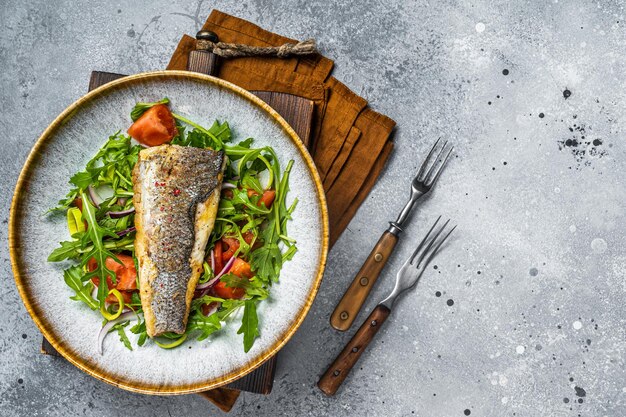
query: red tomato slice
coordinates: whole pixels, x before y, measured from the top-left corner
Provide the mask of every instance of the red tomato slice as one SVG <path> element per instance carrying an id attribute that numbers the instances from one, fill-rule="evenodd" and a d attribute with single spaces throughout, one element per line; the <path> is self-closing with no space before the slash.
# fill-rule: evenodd
<path id="1" fill-rule="evenodd" d="M 239 258 L 236 258 L 229 272 L 241 278 L 251 278 L 253 275 L 250 264 L 247 262 Z"/>
<path id="2" fill-rule="evenodd" d="M 117 258 L 124 264 L 122 266 L 112 258 L 107 258 L 105 262 L 106 267 L 115 273 L 117 282 L 114 286 L 111 277 L 107 275 L 107 284 L 109 289 L 115 288 L 121 291 L 132 291 L 137 289 L 136 282 L 137 273 L 134 262 L 132 257 L 124 254 L 116 254 Z M 94 271 L 97 267 L 97 261 L 93 258 L 88 261 L 87 266 L 89 271 Z M 100 277 L 93 277 L 92 282 L 98 287 L 100 283 Z"/>
<path id="3" fill-rule="evenodd" d="M 217 241 L 214 248 L 215 269 L 214 274 L 216 275 L 220 272 L 221 272 L 223 268 L 222 253 L 222 243 L 221 241 Z"/>
<path id="4" fill-rule="evenodd" d="M 266 208 L 270 209 L 275 198 L 276 193 L 274 189 L 270 189 L 264 191 L 257 203 L 257 206 L 262 207 L 263 203 Z M 252 189 L 247 190 L 248 197 L 258 196 L 258 193 Z"/>
<path id="5" fill-rule="evenodd" d="M 259 201 L 258 205 L 264 204 L 266 208 L 270 209 L 272 205 L 275 198 L 276 193 L 275 190 L 265 190 Z"/>
<path id="6" fill-rule="evenodd" d="M 247 232 L 243 233 L 243 238 L 245 242 L 249 245 L 251 244 L 254 239 L 254 234 L 250 231 L 245 231 Z"/>
<path id="7" fill-rule="evenodd" d="M 220 281 L 213 287 L 213 291 L 215 295 L 221 298 L 228 299 L 237 299 L 243 297 L 245 294 L 245 290 L 242 288 L 237 288 L 227 287 L 224 282 Z"/>
<path id="8" fill-rule="evenodd" d="M 240 243 L 238 239 L 230 237 L 222 237 L 222 243 L 226 245 L 227 249 L 224 250 L 222 254 L 222 260 L 225 264 L 229 260 L 240 247 Z"/>
<path id="9" fill-rule="evenodd" d="M 149 146 L 157 146 L 170 141 L 178 134 L 175 121 L 169 108 L 164 104 L 160 104 L 152 107 L 144 113 L 132 124 L 128 130 L 129 135 L 139 142 Z"/>

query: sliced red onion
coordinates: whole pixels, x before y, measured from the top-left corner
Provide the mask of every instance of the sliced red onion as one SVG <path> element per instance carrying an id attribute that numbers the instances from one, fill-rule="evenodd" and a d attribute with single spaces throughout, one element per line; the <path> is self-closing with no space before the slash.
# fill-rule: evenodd
<path id="1" fill-rule="evenodd" d="M 234 184 L 227 182 L 223 182 L 221 188 L 223 190 L 230 189 L 234 189 L 238 187 Z"/>
<path id="2" fill-rule="evenodd" d="M 225 274 L 229 272 L 231 268 L 234 263 L 236 258 L 235 257 L 231 257 L 222 270 L 214 279 L 216 278 L 218 279 Z"/>
<path id="3" fill-rule="evenodd" d="M 93 185 L 89 185 L 88 188 L 89 198 L 90 196 L 91 201 L 97 209 L 99 207 L 101 203 L 102 202 L 100 198 L 97 194 L 95 190 L 92 186 Z"/>
<path id="4" fill-rule="evenodd" d="M 136 317 L 136 313 L 132 312 L 127 312 L 122 314 L 117 318 L 113 320 L 106 323 L 101 329 L 98 335 L 98 340 L 97 344 L 99 353 L 102 355 L 103 353 L 103 343 L 104 339 L 113 326 L 124 321 L 129 320 L 134 317 Z"/>
<path id="5" fill-rule="evenodd" d="M 216 282 L 219 278 L 217 276 L 205 283 L 197 285 L 196 290 L 207 290 L 211 288 Z M 202 296 L 207 294 L 205 294 L 203 292 Z"/>
<path id="6" fill-rule="evenodd" d="M 222 271 L 212 279 L 205 283 L 201 284 L 196 287 L 196 290 L 202 290 L 211 288 L 224 274 L 228 273 L 234 263 L 235 259 L 235 257 L 231 257 L 222 270 Z"/>
<path id="7" fill-rule="evenodd" d="M 133 232 L 136 231 L 136 228 L 133 226 L 130 227 L 124 230 L 117 232 L 117 235 L 120 237 L 124 236 Z"/>
<path id="8" fill-rule="evenodd" d="M 214 249 L 211 249 L 210 255 L 211 265 L 211 269 L 214 273 L 215 269 L 215 256 Z"/>
<path id="9" fill-rule="evenodd" d="M 112 218 L 119 218 L 124 217 L 131 214 L 135 212 L 135 208 L 133 207 L 131 208 L 126 210 L 118 211 L 111 211 L 107 212 L 107 216 L 108 215 Z"/>
<path id="10" fill-rule="evenodd" d="M 118 198 L 117 202 L 118 202 L 120 206 L 124 207 L 128 199 L 128 197 L 121 197 L 119 198 Z"/>

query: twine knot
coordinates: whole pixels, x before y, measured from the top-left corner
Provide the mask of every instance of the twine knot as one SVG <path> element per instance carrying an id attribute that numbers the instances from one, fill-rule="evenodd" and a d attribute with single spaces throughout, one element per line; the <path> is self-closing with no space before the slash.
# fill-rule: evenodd
<path id="1" fill-rule="evenodd" d="M 200 50 L 206 50 L 224 58 L 259 56 L 275 56 L 281 58 L 289 57 L 290 56 L 316 54 L 319 53 L 315 40 L 311 39 L 296 43 L 288 43 L 275 47 L 260 47 L 242 44 L 238 44 L 219 42 L 214 42 L 208 39 L 198 39 L 196 42 L 196 48 Z"/>

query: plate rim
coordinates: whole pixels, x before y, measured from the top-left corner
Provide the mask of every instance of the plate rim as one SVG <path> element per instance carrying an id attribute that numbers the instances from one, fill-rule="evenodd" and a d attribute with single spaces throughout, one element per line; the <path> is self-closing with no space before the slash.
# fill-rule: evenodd
<path id="1" fill-rule="evenodd" d="M 83 95 L 66 108 L 48 125 L 32 147 L 20 172 L 13 194 L 10 208 L 8 238 L 10 259 L 15 283 L 24 306 L 41 333 L 62 356 L 82 371 L 100 380 L 129 391 L 157 395 L 173 395 L 197 393 L 220 387 L 242 377 L 256 369 L 280 350 L 290 339 L 303 322 L 315 298 L 320 287 L 328 255 L 329 235 L 328 209 L 322 183 L 312 157 L 298 136 L 288 123 L 269 105 L 245 89 L 222 79 L 204 74 L 186 71 L 162 70 L 140 73 L 120 78 L 103 85 Z M 41 154 L 40 150 L 62 123 L 82 106 L 111 89 L 153 78 L 192 79 L 228 89 L 251 102 L 265 111 L 279 124 L 296 147 L 304 160 L 307 170 L 315 185 L 317 199 L 320 209 L 322 228 L 322 239 L 315 280 L 312 288 L 290 327 L 267 349 L 257 356 L 255 360 L 224 375 L 201 382 L 189 384 L 173 384 L 165 386 L 116 377 L 75 353 L 47 328 L 48 321 L 36 313 L 35 303 L 31 299 L 20 265 L 19 226 L 17 212 L 22 203 L 35 162 Z"/>

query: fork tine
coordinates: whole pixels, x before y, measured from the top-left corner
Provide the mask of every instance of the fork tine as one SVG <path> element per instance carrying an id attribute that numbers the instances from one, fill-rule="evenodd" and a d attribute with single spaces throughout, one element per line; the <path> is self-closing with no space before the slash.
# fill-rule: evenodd
<path id="1" fill-rule="evenodd" d="M 440 167 L 439 163 L 446 149 L 447 141 L 446 141 L 441 148 L 434 161 L 424 178 L 423 180 L 424 184 L 432 184 L 431 178 L 434 172 L 438 170 L 438 166 Z"/>
<path id="2" fill-rule="evenodd" d="M 444 230 L 450 221 L 450 219 L 448 219 L 441 227 L 433 238 L 430 240 L 428 244 L 424 250 L 421 254 L 416 265 L 416 268 L 419 268 L 423 260 L 428 253 L 430 249 Z"/>
<path id="3" fill-rule="evenodd" d="M 456 229 L 457 225 L 455 225 L 439 242 L 432 251 L 428 258 L 424 264 L 425 268 L 430 262 L 435 255 L 436 255 L 440 248 L 443 244 L 448 238 L 455 229 Z"/>
<path id="4" fill-rule="evenodd" d="M 415 257 L 420 250 L 423 246 L 432 231 L 438 223 L 441 218 L 441 214 L 431 227 L 427 234 L 424 237 L 411 256 L 408 260 L 409 263 L 412 264 Z"/>
<path id="5" fill-rule="evenodd" d="M 432 180 L 426 183 L 426 186 L 431 187 L 434 185 L 443 170 L 443 169 L 446 164 L 449 157 L 454 149 L 454 146 L 451 146 L 445 157 L 434 174 Z M 429 175 L 430 177 L 430 173 L 429 171 Z"/>
<path id="6" fill-rule="evenodd" d="M 441 139 L 439 137 L 429 152 L 427 156 L 420 167 L 419 171 L 418 172 L 415 177 L 415 178 L 419 179 L 425 170 L 425 169 L 428 165 L 428 162 Z"/>

